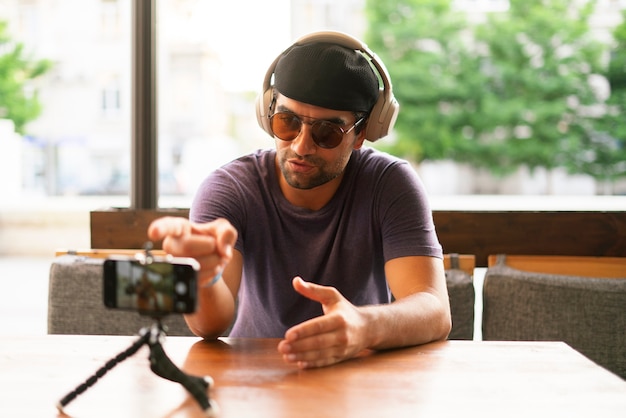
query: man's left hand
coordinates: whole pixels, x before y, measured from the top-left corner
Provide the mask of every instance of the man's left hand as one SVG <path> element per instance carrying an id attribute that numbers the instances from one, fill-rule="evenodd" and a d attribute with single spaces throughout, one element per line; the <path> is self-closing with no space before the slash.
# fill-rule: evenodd
<path id="1" fill-rule="evenodd" d="M 296 276 L 293 280 L 293 286 L 296 291 L 307 298 L 321 303 L 324 315 L 304 322 L 288 329 L 283 340 L 279 343 L 278 349 L 286 362 L 296 364 L 301 368 L 323 367 L 337 363 L 355 356 L 368 346 L 367 324 L 362 312 L 342 296 L 337 289 L 308 282 Z"/>

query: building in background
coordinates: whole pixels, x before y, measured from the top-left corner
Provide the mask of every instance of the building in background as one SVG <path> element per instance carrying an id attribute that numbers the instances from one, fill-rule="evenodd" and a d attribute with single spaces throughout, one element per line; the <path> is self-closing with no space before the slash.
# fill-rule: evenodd
<path id="1" fill-rule="evenodd" d="M 295 38 L 315 30 L 330 29 L 343 31 L 362 37 L 366 30 L 365 0 L 274 0 L 270 3 L 257 0 L 234 0 L 227 2 L 200 0 L 157 0 L 159 192 L 165 195 L 192 195 L 200 182 L 211 170 L 243 153 L 273 145 L 272 140 L 257 126 L 254 105 L 265 71 L 275 56 Z M 28 193 L 57 196 L 105 194 L 128 195 L 130 186 L 131 78 L 131 0 L 0 0 L 0 19 L 8 20 L 10 34 L 37 58 L 46 58 L 54 61 L 54 68 L 36 83 L 44 109 L 42 115 L 27 127 L 29 135 L 22 141 L 20 170 L 22 188 Z M 418 170 L 432 194 L 464 194 L 472 183 L 481 185 L 480 193 L 505 194 L 541 194 L 546 173 L 539 170 L 532 174 L 522 171 L 506 180 L 496 179 L 447 162 L 424 163 Z M 599 38 L 619 21 L 619 10 L 626 6 L 626 0 L 599 0 L 594 25 Z M 555 192 L 566 194 L 595 194 L 595 184 L 591 178 L 556 172 Z M 509 0 L 455 0 L 454 6 L 478 18 L 487 11 L 506 10 Z"/>
<path id="2" fill-rule="evenodd" d="M 33 57 L 50 59 L 54 64 L 53 69 L 35 82 L 44 109 L 39 118 L 28 125 L 23 147 L 24 168 L 21 174 L 25 192 L 52 195 L 128 194 L 130 185 L 131 107 L 131 0 L 0 0 L 0 19 L 9 21 L 9 32 L 15 42 L 22 42 Z M 268 144 L 266 136 L 256 125 L 254 106 L 254 90 L 261 85 L 264 70 L 278 52 L 290 42 L 288 0 L 283 1 L 285 28 L 265 29 L 266 21 L 278 14 L 255 1 L 245 0 L 222 3 L 194 0 L 157 0 L 157 44 L 159 176 L 160 194 L 192 194 L 200 180 L 216 167 L 246 151 Z M 259 49 L 259 33 L 270 39 Z M 233 15 L 239 15 L 236 24 L 231 24 Z"/>

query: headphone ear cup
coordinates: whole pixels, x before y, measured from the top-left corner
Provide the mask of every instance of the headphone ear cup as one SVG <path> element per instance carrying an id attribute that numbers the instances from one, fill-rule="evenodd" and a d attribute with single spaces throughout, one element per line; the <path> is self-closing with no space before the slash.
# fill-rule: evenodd
<path id="1" fill-rule="evenodd" d="M 273 91 L 273 87 L 269 87 L 262 93 L 257 96 L 256 103 L 256 109 L 257 121 L 260 127 L 271 136 L 274 137 L 273 133 L 271 129 L 270 122 L 268 115 L 270 105 L 274 95 Z"/>
<path id="2" fill-rule="evenodd" d="M 378 99 L 371 111 L 369 116 L 365 133 L 365 138 L 370 141 L 373 142 L 389 134 L 390 131 L 394 125 L 399 111 L 399 105 L 394 96 L 384 89 L 381 88 Z"/>

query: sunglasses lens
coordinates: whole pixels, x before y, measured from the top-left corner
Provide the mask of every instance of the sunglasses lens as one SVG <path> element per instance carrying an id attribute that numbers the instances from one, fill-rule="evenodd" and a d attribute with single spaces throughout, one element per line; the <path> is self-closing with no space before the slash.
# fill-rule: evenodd
<path id="1" fill-rule="evenodd" d="M 312 135 L 315 143 L 322 148 L 328 149 L 337 147 L 341 143 L 344 134 L 337 125 L 331 122 L 323 121 L 317 121 L 311 125 Z"/>
<path id="2" fill-rule="evenodd" d="M 275 113 L 270 119 L 270 126 L 275 136 L 282 140 L 290 141 L 296 138 L 301 130 L 302 122 L 296 115 L 285 113 Z"/>
<path id="3" fill-rule="evenodd" d="M 285 112 L 280 112 L 273 114 L 270 118 L 270 126 L 272 131 L 277 138 L 286 141 L 294 140 L 299 134 L 301 130 L 303 121 L 297 115 Z M 311 133 L 313 140 L 318 147 L 329 149 L 337 147 L 343 139 L 344 133 L 339 126 L 331 122 L 322 120 L 317 120 L 311 124 Z"/>

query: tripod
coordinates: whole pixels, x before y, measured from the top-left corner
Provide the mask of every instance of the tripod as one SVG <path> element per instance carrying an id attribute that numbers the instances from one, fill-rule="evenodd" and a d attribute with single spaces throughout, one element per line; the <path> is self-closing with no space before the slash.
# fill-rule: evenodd
<path id="1" fill-rule="evenodd" d="M 127 349 L 108 361 L 89 378 L 60 400 L 56 408 L 63 414 L 63 408 L 93 385 L 102 377 L 115 366 L 134 354 L 144 345 L 148 345 L 150 349 L 149 357 L 151 370 L 160 377 L 180 384 L 193 396 L 207 416 L 214 418 L 217 414 L 217 404 L 209 399 L 207 391 L 214 383 L 210 376 L 202 377 L 193 376 L 185 373 L 176 366 L 167 356 L 160 342 L 165 338 L 165 329 L 159 320 L 150 327 L 140 329 L 140 337 Z"/>

